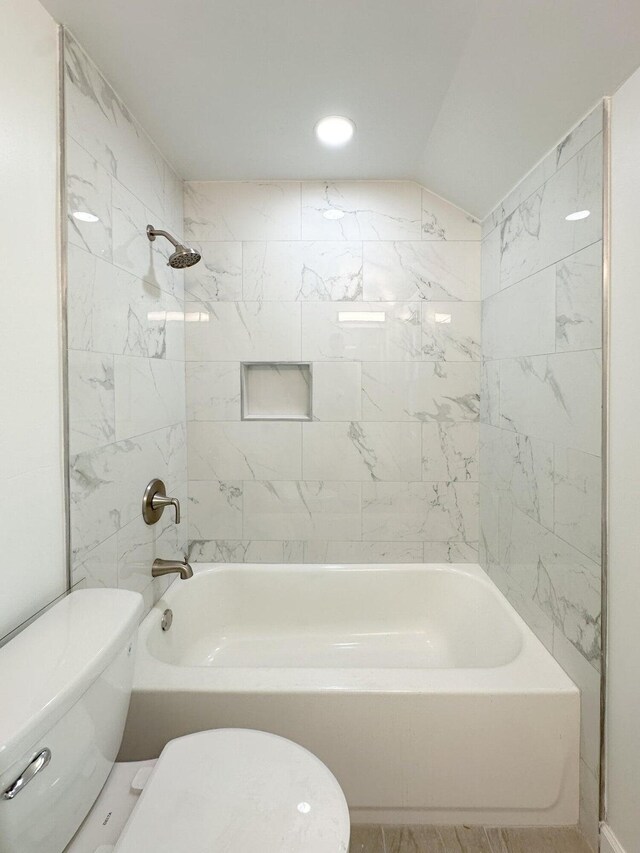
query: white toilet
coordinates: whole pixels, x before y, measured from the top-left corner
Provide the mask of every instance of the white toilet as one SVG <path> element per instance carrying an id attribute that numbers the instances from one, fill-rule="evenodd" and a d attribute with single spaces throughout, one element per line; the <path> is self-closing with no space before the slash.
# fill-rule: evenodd
<path id="1" fill-rule="evenodd" d="M 169 742 L 156 762 L 115 763 L 124 727 L 132 685 L 137 627 L 143 609 L 140 595 L 122 590 L 74 591 L 0 650 L 0 853 L 216 853 L 346 853 L 349 840 L 349 818 L 346 800 L 335 778 L 319 759 L 297 744 L 269 733 L 238 729 L 223 729 L 196 733 Z"/>

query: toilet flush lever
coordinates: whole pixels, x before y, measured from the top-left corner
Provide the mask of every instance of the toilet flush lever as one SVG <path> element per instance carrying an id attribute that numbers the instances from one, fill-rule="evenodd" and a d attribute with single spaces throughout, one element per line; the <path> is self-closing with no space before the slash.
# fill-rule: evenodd
<path id="1" fill-rule="evenodd" d="M 161 480 L 156 478 L 150 481 L 144 492 L 142 504 L 142 512 L 143 518 L 146 524 L 151 525 L 155 524 L 161 517 L 164 511 L 167 506 L 173 506 L 175 513 L 175 523 L 180 524 L 180 504 L 177 498 L 167 496 L 165 484 Z"/>
<path id="2" fill-rule="evenodd" d="M 10 800 L 16 797 L 36 775 L 48 765 L 51 759 L 51 752 L 48 748 L 44 748 L 41 752 L 37 754 L 23 772 L 2 794 L 2 799 L 6 800 Z"/>

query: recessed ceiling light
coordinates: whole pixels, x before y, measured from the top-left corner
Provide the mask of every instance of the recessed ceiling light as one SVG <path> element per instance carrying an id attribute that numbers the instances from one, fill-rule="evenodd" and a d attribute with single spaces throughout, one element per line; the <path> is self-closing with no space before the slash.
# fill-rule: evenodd
<path id="1" fill-rule="evenodd" d="M 83 222 L 94 223 L 99 221 L 99 217 L 91 213 L 83 211 L 76 211 L 72 214 L 75 219 Z"/>
<path id="2" fill-rule="evenodd" d="M 329 220 L 340 220 L 345 216 L 345 212 L 341 210 L 334 208 L 330 208 L 322 212 L 323 217 Z"/>
<path id="3" fill-rule="evenodd" d="M 590 210 L 581 210 L 569 214 L 564 218 L 568 221 L 576 221 L 580 220 L 585 219 L 590 216 Z"/>
<path id="4" fill-rule="evenodd" d="M 341 116 L 329 116 L 322 119 L 316 124 L 315 131 L 318 138 L 323 144 L 332 147 L 339 147 L 345 145 L 352 137 L 354 133 L 355 127 L 354 123 L 348 118 Z"/>

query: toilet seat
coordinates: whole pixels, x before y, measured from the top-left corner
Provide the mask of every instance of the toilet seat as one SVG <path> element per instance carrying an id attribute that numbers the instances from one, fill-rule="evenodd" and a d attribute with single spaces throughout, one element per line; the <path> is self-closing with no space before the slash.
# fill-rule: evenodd
<path id="1" fill-rule="evenodd" d="M 297 744 L 273 734 L 245 729 L 221 729 L 193 734 L 169 742 L 162 752 L 116 845 L 115 853 L 271 853 L 346 853 L 349 841 L 349 813 L 344 795 L 334 776 L 316 756 Z"/>

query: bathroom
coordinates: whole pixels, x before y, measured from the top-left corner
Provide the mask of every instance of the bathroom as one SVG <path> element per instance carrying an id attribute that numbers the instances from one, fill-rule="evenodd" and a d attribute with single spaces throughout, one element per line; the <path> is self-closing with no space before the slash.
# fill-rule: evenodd
<path id="1" fill-rule="evenodd" d="M 0 230 L 3 254 L 1 528 L 5 553 L 0 572 L 0 853 L 236 853 L 589 853 L 640 853 L 640 772 L 636 540 L 640 455 L 634 427 L 640 413 L 637 275 L 640 264 L 640 7 L 635 1 L 435 0 L 228 0 L 99 4 L 77 0 L 2 0 L 5 45 L 0 60 Z"/>

